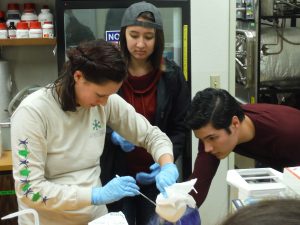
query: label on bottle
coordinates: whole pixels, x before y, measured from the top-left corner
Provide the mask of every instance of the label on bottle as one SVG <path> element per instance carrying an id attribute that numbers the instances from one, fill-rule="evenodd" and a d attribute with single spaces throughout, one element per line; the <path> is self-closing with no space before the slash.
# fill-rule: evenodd
<path id="1" fill-rule="evenodd" d="M 29 38 L 42 38 L 42 29 L 30 29 L 29 32 Z"/>
<path id="2" fill-rule="evenodd" d="M 9 28 L 8 33 L 8 37 L 11 39 L 15 39 L 16 37 L 16 30 L 12 29 L 11 31 Z"/>
<path id="3" fill-rule="evenodd" d="M 51 24 L 43 24 L 42 26 L 43 38 L 54 38 L 54 32 L 53 25 Z"/>
<path id="4" fill-rule="evenodd" d="M 8 37 L 8 33 L 6 29 L 2 29 L 4 30 L 0 30 L 0 39 L 7 39 Z"/>
<path id="5" fill-rule="evenodd" d="M 27 29 L 17 29 L 17 38 L 29 38 L 29 30 Z"/>

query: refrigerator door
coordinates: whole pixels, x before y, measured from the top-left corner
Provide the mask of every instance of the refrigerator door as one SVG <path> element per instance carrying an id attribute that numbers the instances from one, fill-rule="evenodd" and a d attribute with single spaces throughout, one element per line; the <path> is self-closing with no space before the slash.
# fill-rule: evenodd
<path id="1" fill-rule="evenodd" d="M 116 43 L 118 42 L 120 25 L 123 14 L 126 8 L 102 8 L 98 9 L 68 9 L 64 10 L 64 50 L 78 45 L 82 41 L 92 40 L 102 38 L 108 41 Z M 183 40 L 182 29 L 183 26 L 182 21 L 182 7 L 165 7 L 160 9 L 162 15 L 165 39 L 165 45 L 164 56 L 173 60 L 179 65 L 182 66 L 182 44 Z"/>

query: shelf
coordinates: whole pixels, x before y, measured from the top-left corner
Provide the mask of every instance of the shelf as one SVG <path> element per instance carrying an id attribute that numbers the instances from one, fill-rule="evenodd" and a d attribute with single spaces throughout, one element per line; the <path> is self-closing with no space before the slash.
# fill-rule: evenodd
<path id="1" fill-rule="evenodd" d="M 0 46 L 45 46 L 50 45 L 54 46 L 56 44 L 56 40 L 54 37 L 53 39 L 47 38 L 28 38 L 24 39 L 1 39 L 0 42 Z"/>
<path id="2" fill-rule="evenodd" d="M 0 172 L 3 171 L 8 171 L 12 170 L 12 155 L 11 157 L 12 152 L 10 150 L 6 150 L 2 152 L 2 156 L 0 158 Z"/>
<path id="3" fill-rule="evenodd" d="M 254 19 L 250 19 L 240 18 L 236 18 L 237 21 L 249 22 L 253 22 L 254 24 L 255 20 Z"/>

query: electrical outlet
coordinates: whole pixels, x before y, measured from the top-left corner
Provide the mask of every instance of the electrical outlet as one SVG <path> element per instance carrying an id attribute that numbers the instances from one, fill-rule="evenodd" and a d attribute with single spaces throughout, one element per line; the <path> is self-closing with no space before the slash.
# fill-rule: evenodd
<path id="1" fill-rule="evenodd" d="M 216 75 L 212 75 L 211 77 L 210 75 L 210 87 L 215 88 L 220 88 L 220 76 Z"/>

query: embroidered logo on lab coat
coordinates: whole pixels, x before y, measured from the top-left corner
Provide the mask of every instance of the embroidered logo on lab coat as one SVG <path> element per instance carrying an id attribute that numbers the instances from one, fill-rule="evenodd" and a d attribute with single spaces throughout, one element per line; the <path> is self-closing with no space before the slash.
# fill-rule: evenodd
<path id="1" fill-rule="evenodd" d="M 93 130 L 99 130 L 101 128 L 101 124 L 100 121 L 95 119 L 93 122 L 92 126 L 93 128 Z"/>
<path id="2" fill-rule="evenodd" d="M 94 138 L 99 137 L 105 135 L 106 130 L 104 125 L 102 124 L 101 123 L 99 119 L 94 119 L 92 122 L 92 132 L 90 134 L 90 138 Z"/>

